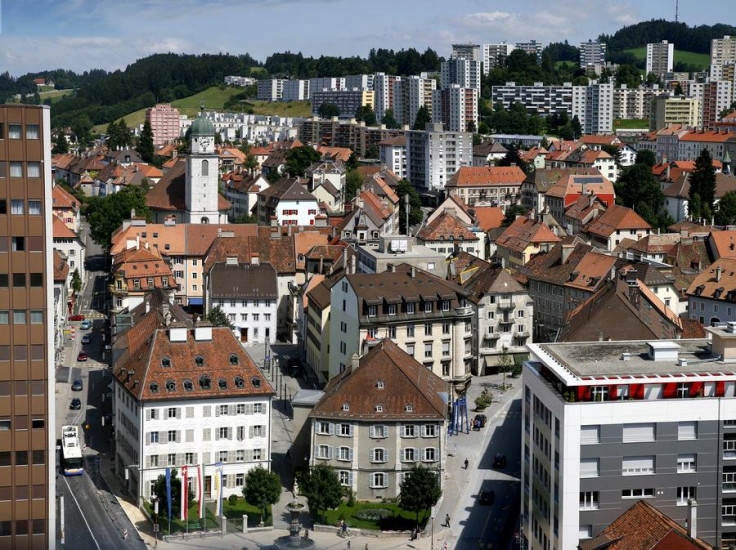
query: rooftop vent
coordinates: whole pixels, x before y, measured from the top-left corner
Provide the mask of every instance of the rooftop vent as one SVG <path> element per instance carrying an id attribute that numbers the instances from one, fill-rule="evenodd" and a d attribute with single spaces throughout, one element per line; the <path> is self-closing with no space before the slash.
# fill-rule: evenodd
<path id="1" fill-rule="evenodd" d="M 726 332 L 731 333 L 736 333 L 736 322 L 727 322 L 726 325 Z"/>
<path id="2" fill-rule="evenodd" d="M 650 360 L 659 361 L 678 361 L 678 353 L 681 348 L 679 344 L 669 341 L 656 341 L 652 342 L 648 342 Z"/>

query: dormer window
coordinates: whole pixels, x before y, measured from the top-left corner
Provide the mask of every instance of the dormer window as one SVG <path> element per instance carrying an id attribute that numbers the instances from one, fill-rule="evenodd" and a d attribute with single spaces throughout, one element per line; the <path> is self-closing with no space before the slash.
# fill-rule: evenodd
<path id="1" fill-rule="evenodd" d="M 235 378 L 235 384 L 236 388 L 243 388 L 244 386 L 244 380 L 242 377 L 238 376 L 236 377 Z"/>
<path id="2" fill-rule="evenodd" d="M 405 412 L 413 412 L 413 405 L 411 404 L 406 404 L 405 407 Z"/>
<path id="3" fill-rule="evenodd" d="M 167 368 L 171 366 L 171 361 L 169 357 L 163 357 L 161 360 L 161 366 Z"/>
<path id="4" fill-rule="evenodd" d="M 383 412 L 383 405 L 376 405 L 375 408 L 375 412 L 379 413 Z"/>
<path id="5" fill-rule="evenodd" d="M 200 366 L 200 367 L 204 365 L 204 360 L 203 356 L 199 355 L 198 354 L 195 358 L 195 362 L 196 366 Z"/>
<path id="6" fill-rule="evenodd" d="M 259 377 L 254 376 L 251 380 L 252 386 L 258 388 L 261 386 L 261 381 Z"/>
<path id="7" fill-rule="evenodd" d="M 152 382 L 149 387 L 152 394 L 153 393 L 158 393 L 159 391 L 159 387 L 158 383 L 154 382 Z"/>
<path id="8" fill-rule="evenodd" d="M 376 382 L 376 388 L 379 389 L 384 389 L 384 381 L 380 380 Z"/>
<path id="9" fill-rule="evenodd" d="M 176 384 L 174 380 L 170 379 L 166 381 L 166 389 L 168 392 L 172 392 L 176 391 Z"/>
<path id="10" fill-rule="evenodd" d="M 202 389 L 207 390 L 211 389 L 211 381 L 208 375 L 202 375 L 199 379 L 199 384 L 201 388 Z"/>
<path id="11" fill-rule="evenodd" d="M 218 385 L 220 390 L 226 390 L 227 388 L 227 382 L 224 378 L 220 378 L 218 381 Z"/>
<path id="12" fill-rule="evenodd" d="M 347 412 L 349 412 L 350 408 L 350 407 L 349 403 L 346 402 L 342 404 L 342 411 Z"/>
<path id="13" fill-rule="evenodd" d="M 183 381 L 183 386 L 185 391 L 190 392 L 194 391 L 193 390 L 193 383 L 191 380 L 187 379 Z"/>
<path id="14" fill-rule="evenodd" d="M 427 313 L 431 313 L 433 310 L 433 306 L 432 302 L 426 301 L 424 303 L 424 312 Z"/>
<path id="15" fill-rule="evenodd" d="M 407 314 L 414 314 L 415 312 L 415 304 L 414 302 L 410 302 L 406 304 L 406 310 Z"/>
<path id="16" fill-rule="evenodd" d="M 233 354 L 231 354 L 229 358 L 230 364 L 233 365 L 238 365 L 239 363 L 239 359 L 237 355 Z"/>

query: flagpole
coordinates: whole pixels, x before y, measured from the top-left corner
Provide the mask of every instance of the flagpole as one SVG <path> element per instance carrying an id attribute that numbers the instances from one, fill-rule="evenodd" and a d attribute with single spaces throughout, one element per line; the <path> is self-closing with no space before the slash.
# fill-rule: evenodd
<path id="1" fill-rule="evenodd" d="M 202 467 L 202 487 L 201 491 L 202 495 L 201 497 L 200 512 L 200 518 L 202 522 L 202 527 L 204 532 L 207 532 L 206 522 L 205 518 L 206 514 L 205 509 L 205 489 L 204 485 L 205 481 L 205 465 L 203 462 Z"/>

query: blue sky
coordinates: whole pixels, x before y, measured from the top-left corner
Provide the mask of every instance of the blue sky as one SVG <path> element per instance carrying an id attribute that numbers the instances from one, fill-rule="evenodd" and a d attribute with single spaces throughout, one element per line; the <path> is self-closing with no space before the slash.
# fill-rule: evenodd
<path id="1" fill-rule="evenodd" d="M 272 0 L 0 0 L 0 70 L 16 75 L 44 69 L 67 68 L 80 71 L 92 68 L 116 69 L 155 52 L 197 53 L 210 52 L 248 53 L 263 61 L 270 53 L 289 50 L 307 55 L 366 55 L 371 47 L 433 49 L 446 56 L 452 42 L 492 42 L 536 39 L 544 43 L 565 40 L 575 43 L 615 31 L 623 25 L 654 18 L 674 19 L 675 0 Z M 680 0 L 680 20 L 692 25 L 729 22 L 723 14 L 732 13 L 732 0 Z"/>

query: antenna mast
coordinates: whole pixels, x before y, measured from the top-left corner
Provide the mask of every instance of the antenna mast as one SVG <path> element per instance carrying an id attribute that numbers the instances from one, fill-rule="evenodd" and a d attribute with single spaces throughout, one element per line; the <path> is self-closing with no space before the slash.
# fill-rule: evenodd
<path id="1" fill-rule="evenodd" d="M 676 0 L 676 7 L 675 18 L 675 22 L 679 22 L 678 16 L 679 14 L 679 0 Z"/>

